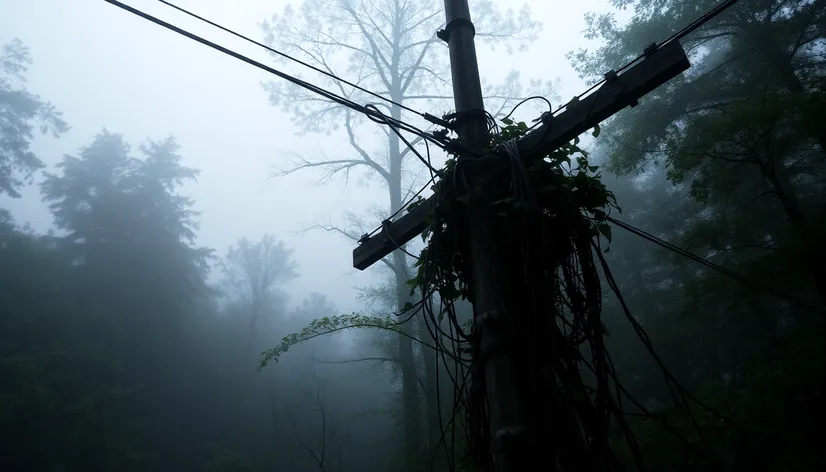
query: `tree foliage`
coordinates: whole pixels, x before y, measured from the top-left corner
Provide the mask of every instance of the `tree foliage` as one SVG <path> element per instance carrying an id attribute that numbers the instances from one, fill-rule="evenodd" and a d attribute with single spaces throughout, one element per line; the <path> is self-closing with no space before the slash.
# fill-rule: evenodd
<path id="1" fill-rule="evenodd" d="M 57 137 L 70 129 L 55 106 L 27 90 L 25 74 L 32 62 L 29 49 L 18 38 L 2 46 L 0 53 L 0 195 L 5 194 L 15 198 L 20 198 L 19 190 L 22 185 L 29 180 L 33 173 L 43 167 L 43 163 L 30 148 L 36 129 L 44 134 L 49 133 Z"/>
<path id="2" fill-rule="evenodd" d="M 258 242 L 251 242 L 246 238 L 241 238 L 236 245 L 230 247 L 221 263 L 221 268 L 224 277 L 223 283 L 244 306 L 249 320 L 250 347 L 255 348 L 255 335 L 261 316 L 273 308 L 276 301 L 285 297 L 279 286 L 290 281 L 298 276 L 294 262 L 290 260 L 292 250 L 286 248 L 283 241 L 276 241 L 274 235 L 266 234 Z"/>
<path id="3" fill-rule="evenodd" d="M 614 185 L 630 222 L 729 269 L 808 300 L 824 299 L 822 243 L 824 206 L 822 179 L 825 138 L 821 127 L 811 126 L 823 119 L 825 4 L 819 1 L 743 1 L 682 40 L 692 59 L 692 69 L 646 96 L 639 107 L 619 114 L 607 124 L 599 145 L 614 172 L 634 179 L 618 177 Z M 640 362 L 638 350 L 626 341 L 628 330 L 616 322 L 609 325 L 620 365 L 634 390 L 684 432 L 695 449 L 685 468 L 713 468 L 708 458 L 700 458 L 695 451 L 711 442 L 713 452 L 734 469 L 756 467 L 765 470 L 813 470 L 822 457 L 810 446 L 822 437 L 807 411 L 819 411 L 820 390 L 813 376 L 823 376 L 822 352 L 811 350 L 820 340 L 822 313 L 763 293 L 759 286 L 735 280 L 663 251 L 635 247 L 629 234 L 616 241 L 609 258 L 630 275 L 620 286 L 676 376 L 735 421 L 726 422 L 695 412 L 705 436 L 695 433 L 689 417 L 669 409 L 669 394 L 664 385 L 651 381 L 652 362 Z M 614 7 L 633 9 L 633 19 L 621 25 L 612 13 L 588 15 L 587 37 L 604 41 L 594 52 L 582 50 L 568 56 L 583 77 L 594 79 L 607 68 L 620 66 L 653 41 L 663 39 L 715 6 L 719 2 L 667 1 L 612 1 Z M 686 447 L 672 435 L 665 435 L 656 423 L 638 423 L 653 468 L 674 467 L 673 455 Z M 786 405 L 777 416 L 766 414 L 767 405 Z M 794 391 L 768 387 L 771 383 L 795 385 Z"/>
<path id="4" fill-rule="evenodd" d="M 119 301 L 122 306 L 154 308 L 183 303 L 205 290 L 203 283 L 211 251 L 193 246 L 197 226 L 191 200 L 176 193 L 176 187 L 197 176 L 197 171 L 181 166 L 177 143 L 171 137 L 159 142 L 150 141 L 139 147 L 143 159 L 131 156 L 129 147 L 121 135 L 103 130 L 78 156 L 67 155 L 57 166 L 61 174 L 46 173 L 42 186 L 44 198 L 50 205 L 57 227 L 67 232 L 62 242 L 83 274 L 96 282 L 95 298 L 99 300 L 101 292 Z M 130 267 L 130 272 L 124 273 L 122 267 Z"/>

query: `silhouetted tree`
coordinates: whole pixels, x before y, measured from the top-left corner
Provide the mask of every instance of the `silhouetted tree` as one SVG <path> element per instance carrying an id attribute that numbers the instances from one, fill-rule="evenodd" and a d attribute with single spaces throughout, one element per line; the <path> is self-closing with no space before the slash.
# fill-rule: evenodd
<path id="1" fill-rule="evenodd" d="M 43 134 L 50 133 L 56 137 L 67 131 L 69 127 L 55 107 L 27 90 L 25 74 L 32 61 L 29 50 L 18 38 L 0 48 L 0 195 L 5 194 L 15 198 L 20 197 L 19 188 L 32 176 L 33 172 L 43 167 L 43 162 L 29 149 L 36 126 Z"/>
<path id="2" fill-rule="evenodd" d="M 221 268 L 224 275 L 224 282 L 232 292 L 245 306 L 249 311 L 249 341 L 251 350 L 255 347 L 255 335 L 258 322 L 263 311 L 268 308 L 275 297 L 284 297 L 279 291 L 279 286 L 297 277 L 294 262 L 290 260 L 292 250 L 286 248 L 283 241 L 276 241 L 274 235 L 266 234 L 260 241 L 253 243 L 245 238 L 240 239 L 236 245 L 229 248 L 221 264 Z"/>
<path id="3" fill-rule="evenodd" d="M 4 470 L 142 470 L 139 419 L 135 413 L 137 398 L 133 389 L 127 384 L 120 349 L 123 336 L 116 313 L 102 309 L 92 310 L 79 307 L 69 284 L 74 271 L 51 237 L 33 235 L 17 228 L 6 212 L 0 210 L 0 378 L 0 426 L 4 439 L 0 444 L 0 467 Z"/>
<path id="4" fill-rule="evenodd" d="M 185 180 L 194 179 L 198 171 L 182 166 L 173 137 L 158 142 L 150 141 L 139 147 L 143 160 L 130 155 L 129 147 L 121 135 L 103 131 L 76 156 L 66 156 L 58 165 L 59 173 L 46 173 L 42 186 L 44 198 L 49 204 L 58 227 L 66 233 L 59 241 L 74 265 L 73 283 L 77 289 L 81 306 L 87 309 L 104 309 L 120 316 L 127 336 L 123 347 L 129 381 L 145 389 L 144 404 L 158 431 L 151 439 L 154 448 L 163 458 L 167 451 L 192 447 L 195 440 L 185 432 L 188 428 L 183 420 L 189 412 L 182 413 L 178 405 L 184 402 L 184 385 L 176 380 L 188 357 L 183 341 L 197 301 L 208 294 L 205 279 L 210 250 L 193 246 L 197 225 L 191 199 L 177 194 L 177 189 Z M 186 456 L 169 454 L 168 459 L 179 459 Z"/>

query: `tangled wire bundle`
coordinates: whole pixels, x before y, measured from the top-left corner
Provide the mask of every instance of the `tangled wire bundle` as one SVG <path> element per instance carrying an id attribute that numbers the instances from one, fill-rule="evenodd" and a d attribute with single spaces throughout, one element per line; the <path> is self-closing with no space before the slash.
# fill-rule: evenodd
<path id="1" fill-rule="evenodd" d="M 641 327 L 627 310 L 600 249 L 600 235 L 610 242 L 611 232 L 606 219 L 612 209 L 619 210 L 613 194 L 601 182 L 597 167 L 589 164 L 587 154 L 575 140 L 542 159 L 526 163 L 520 156 L 514 140 L 529 130 L 525 124 L 507 120 L 483 157 L 449 160 L 440 180 L 432 186 L 436 196 L 429 229 L 422 237 L 429 239 L 419 258 L 417 275 L 409 284 L 427 298 L 438 292 L 441 305 L 437 308 L 424 300 L 425 320 L 447 370 L 454 375 L 454 418 L 462 417 L 469 456 L 475 470 L 493 470 L 489 421 L 484 363 L 500 349 L 509 349 L 517 383 L 527 441 L 513 449 L 513 461 L 528 455 L 523 447 L 541 447 L 546 463 L 525 465 L 538 470 L 575 470 L 606 471 L 625 470 L 608 440 L 621 434 L 636 470 L 644 470 L 642 457 L 626 418 L 623 401 L 632 402 L 638 412 L 648 413 L 620 384 L 603 341 L 605 330 L 601 317 L 602 297 L 598 265 L 623 306 L 629 321 L 659 363 Z M 482 313 L 474 313 L 475 323 L 460 323 L 453 304 L 460 299 L 475 301 L 469 244 L 463 235 L 470 220 L 479 216 L 468 212 L 474 192 L 467 184 L 467 176 L 480 161 L 496 170 L 497 178 L 484 189 L 486 201 L 495 209 L 494 234 L 485 235 L 489 244 L 496 244 L 496 252 L 486 247 L 485 254 L 494 264 L 500 305 L 510 310 L 496 321 L 500 336 L 494 344 L 482 341 L 484 330 L 492 329 L 489 323 L 480 323 Z M 670 388 L 677 389 L 673 397 L 678 406 L 687 402 L 687 394 L 660 363 Z M 455 423 L 451 418 L 444 432 Z"/>
<path id="2" fill-rule="evenodd" d="M 493 142 L 491 152 L 484 157 L 448 162 L 442 179 L 433 186 L 438 204 L 433 210 L 428 243 L 418 261 L 418 274 L 412 284 L 424 294 L 438 292 L 443 307 L 428 315 L 428 324 L 446 356 L 460 361 L 452 370 L 471 377 L 472 383 L 458 380 L 455 407 L 463 417 L 469 440 L 469 452 L 483 471 L 492 469 L 485 390 L 485 374 L 482 362 L 500 348 L 510 349 L 520 378 L 529 379 L 529 384 L 518 385 L 523 402 L 528 406 L 530 424 L 525 425 L 533 439 L 557 446 L 546 465 L 579 468 L 590 462 L 589 470 L 606 470 L 604 465 L 619 465 L 608 445 L 609 417 L 618 411 L 608 391 L 613 370 L 604 347 L 599 276 L 591 251 L 601 234 L 610 238 L 610 228 L 605 222 L 606 214 L 617 205 L 612 194 L 600 181 L 597 168 L 588 164 L 587 154 L 574 141 L 541 160 L 524 164 L 513 141 L 528 129 L 526 125 L 508 120 Z M 496 347 L 481 344 L 482 325 L 460 326 L 451 304 L 460 298 L 474 301 L 469 244 L 460 235 L 468 221 L 466 208 L 467 198 L 466 172 L 481 159 L 495 159 L 499 177 L 495 185 L 484 192 L 494 192 L 495 228 L 508 228 L 491 238 L 501 256 L 496 267 L 504 267 L 504 273 L 495 274 L 502 306 L 514 307 L 501 321 L 507 334 Z M 460 357 L 460 343 L 470 344 L 470 358 Z M 588 383 L 579 375 L 584 367 L 594 378 Z M 441 329 L 443 317 L 449 318 L 448 333 Z M 510 292 L 508 287 L 521 288 Z"/>
<path id="3" fill-rule="evenodd" d="M 418 291 L 422 301 L 405 306 L 400 318 L 354 314 L 325 317 L 314 321 L 300 332 L 286 336 L 279 345 L 263 353 L 258 368 L 262 368 L 299 343 L 345 329 L 366 328 L 388 330 L 410 337 L 401 327 L 422 312 L 431 340 L 414 339 L 424 348 L 436 353 L 452 383 L 453 415 L 446 422 L 439 411 L 442 434 L 432 453 L 431 470 L 437 466 L 436 455 L 443 449 L 450 470 L 494 470 L 491 443 L 489 394 L 503 379 L 486 379 L 485 362 L 503 351 L 509 356 L 514 389 L 522 424 L 527 434 L 504 449 L 517 470 L 618 471 L 630 460 L 638 472 L 646 469 L 626 415 L 652 419 L 686 445 L 686 452 L 712 464 L 718 463 L 688 403 L 694 403 L 716 419 L 724 419 L 681 387 L 655 352 L 648 337 L 627 307 L 600 249 L 600 235 L 610 242 L 611 228 L 606 222 L 612 209 L 619 209 L 612 193 L 601 183 L 597 167 L 589 165 L 587 153 L 575 141 L 538 160 L 527 162 L 520 155 L 513 141 L 528 131 L 526 124 L 503 120 L 505 126 L 497 130 L 487 152 L 478 157 L 448 161 L 433 186 L 434 195 L 428 230 L 422 235 L 427 243 L 416 263 L 419 272 L 409 282 L 412 295 Z M 621 385 L 603 341 L 606 333 L 601 317 L 602 297 L 598 265 L 603 278 L 622 306 L 626 319 L 660 369 L 677 411 L 690 419 L 703 445 L 689 440 L 662 415 L 650 412 Z M 496 304 L 509 310 L 496 318 L 477 313 L 463 324 L 454 304 L 461 299 L 475 302 L 468 228 L 469 222 L 494 214 L 485 243 L 473 258 L 492 263 L 485 269 L 496 281 Z M 467 176 L 482 167 L 494 170 L 495 177 L 481 193 L 469 188 Z M 477 195 L 484 194 L 487 208 L 475 214 Z M 540 456 L 544 463 L 519 464 L 521 458 L 535 461 Z M 541 448 L 542 453 L 526 453 L 525 448 Z M 438 402 L 440 375 L 435 375 Z M 610 447 L 622 438 L 621 450 Z M 468 454 L 455 454 L 464 445 Z"/>

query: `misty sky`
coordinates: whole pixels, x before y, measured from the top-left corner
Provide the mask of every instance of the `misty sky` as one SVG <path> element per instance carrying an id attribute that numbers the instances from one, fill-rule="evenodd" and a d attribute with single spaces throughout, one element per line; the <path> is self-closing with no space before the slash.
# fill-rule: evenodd
<path id="1" fill-rule="evenodd" d="M 352 180 L 346 188 L 341 181 L 325 186 L 317 185 L 319 173 L 305 172 L 287 177 L 269 178 L 276 165 L 285 163 L 285 154 L 324 151 L 330 154 L 350 151 L 341 137 L 319 135 L 297 136 L 288 116 L 270 105 L 260 82 L 273 79 L 268 74 L 98 0 L 0 0 L 0 43 L 5 44 L 17 37 L 30 47 L 34 63 L 27 75 L 29 89 L 57 106 L 73 129 L 59 140 L 37 135 L 32 148 L 50 169 L 67 153 L 75 154 L 103 128 L 123 134 L 134 148 L 147 137 L 159 139 L 173 133 L 178 139 L 185 165 L 202 170 L 197 183 L 187 184 L 183 191 L 195 199 L 201 225 L 198 243 L 217 249 L 219 256 L 241 236 L 256 240 L 264 233 L 273 233 L 293 248 L 301 277 L 288 286 L 292 305 L 312 291 L 325 292 L 343 312 L 360 310 L 354 287 L 368 285 L 376 278 L 375 272 L 362 273 L 352 268 L 352 243 L 336 235 L 322 232 L 296 233 L 303 227 L 325 217 L 339 223 L 345 209 L 359 209 L 387 199 L 384 189 Z M 479 47 L 480 66 L 484 79 L 494 83 L 516 67 L 524 78 L 561 79 L 561 96 L 566 99 L 586 89 L 563 55 L 588 43 L 581 37 L 586 12 L 608 9 L 608 0 L 581 0 L 574 2 L 536 0 L 527 2 L 545 28 L 529 51 L 511 56 Z M 262 37 L 257 23 L 280 11 L 290 2 L 274 0 L 175 0 L 177 4 L 260 41 Z M 266 51 L 188 18 L 153 0 L 128 0 L 128 4 L 265 63 L 272 63 Z M 51 215 L 41 202 L 38 187 L 28 187 L 19 201 L 0 196 L 0 206 L 11 209 L 20 224 L 28 222 L 39 232 L 51 228 Z M 313 82 L 314 74 L 295 65 L 281 68 L 290 74 L 300 71 L 304 79 Z M 497 5 L 519 7 L 524 1 L 496 0 Z"/>

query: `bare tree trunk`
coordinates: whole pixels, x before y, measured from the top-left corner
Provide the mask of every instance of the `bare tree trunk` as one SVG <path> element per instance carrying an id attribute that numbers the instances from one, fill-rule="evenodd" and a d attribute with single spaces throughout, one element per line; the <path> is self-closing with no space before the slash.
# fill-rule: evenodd
<path id="1" fill-rule="evenodd" d="M 405 456 L 408 470 L 412 470 L 420 459 L 420 406 L 418 396 L 418 376 L 413 353 L 411 324 L 407 323 L 402 327 L 403 331 L 398 337 L 399 355 L 402 377 L 403 414 L 405 433 Z M 401 160 L 400 140 L 395 134 L 391 134 L 389 139 L 390 169 L 389 189 L 391 204 L 391 214 L 399 210 L 403 206 L 401 183 Z M 407 281 L 410 277 L 408 271 L 406 255 L 402 250 L 395 250 L 393 254 L 393 263 L 395 276 L 397 296 L 397 308 L 400 313 L 411 301 Z M 401 116 L 401 109 L 397 106 L 392 106 L 391 116 L 398 120 Z"/>
<path id="2" fill-rule="evenodd" d="M 259 304 L 257 300 L 254 300 L 251 309 L 248 338 L 249 347 L 248 348 L 249 352 L 248 355 L 255 361 L 256 349 L 256 336 L 257 324 L 259 316 Z"/>
<path id="3" fill-rule="evenodd" d="M 826 254 L 817 240 L 817 231 L 803 212 L 791 181 L 787 167 L 781 159 L 769 156 L 770 164 L 763 169 L 765 177 L 773 187 L 790 222 L 798 234 L 798 240 L 806 247 L 811 248 L 811 257 L 807 259 L 806 268 L 813 278 L 815 288 L 822 299 L 826 300 Z"/>
<path id="4" fill-rule="evenodd" d="M 429 456 L 432 457 L 433 453 L 433 448 L 437 446 L 437 442 L 441 433 L 440 416 L 440 408 L 439 389 L 437 383 L 438 368 L 436 352 L 426 346 L 422 346 L 422 356 L 424 367 L 424 381 L 426 404 L 427 432 L 426 441 L 429 451 Z M 432 337 L 424 319 L 420 319 L 418 325 L 418 333 L 419 339 L 429 339 Z M 438 346 L 439 342 L 434 342 L 434 345 Z M 434 334 L 438 337 L 438 330 Z"/>

